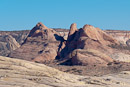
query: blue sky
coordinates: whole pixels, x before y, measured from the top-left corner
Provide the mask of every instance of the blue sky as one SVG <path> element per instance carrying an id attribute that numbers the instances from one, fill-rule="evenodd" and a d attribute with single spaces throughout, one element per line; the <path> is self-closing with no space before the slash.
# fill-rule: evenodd
<path id="1" fill-rule="evenodd" d="M 0 0 L 0 30 L 22 30 L 31 29 L 38 23 L 36 22 L 41 22 L 50 28 L 69 28 L 71 23 L 77 23 L 78 28 L 81 28 L 83 25 L 88 24 L 98 27 L 102 29 L 109 29 L 126 30 L 130 30 L 130 0 Z"/>

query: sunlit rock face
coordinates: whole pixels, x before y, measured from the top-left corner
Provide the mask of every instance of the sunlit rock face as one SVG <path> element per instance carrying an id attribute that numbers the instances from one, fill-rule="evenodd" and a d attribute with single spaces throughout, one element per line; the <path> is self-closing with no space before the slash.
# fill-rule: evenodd
<path id="1" fill-rule="evenodd" d="M 100 29 L 90 25 L 84 25 L 82 29 L 77 30 L 76 25 L 77 24 L 72 24 L 70 28 L 70 29 L 67 41 L 66 46 L 61 52 L 62 58 L 63 56 L 65 60 L 66 59 L 71 60 L 68 62 L 72 62 L 68 64 L 77 65 L 96 65 L 107 66 L 108 63 L 113 62 L 113 59 L 107 55 L 108 53 L 111 54 L 112 50 L 113 49 L 108 46 L 111 45 L 115 45 L 119 44 L 118 41 L 111 36 L 106 33 Z"/>
<path id="2" fill-rule="evenodd" d="M 23 59 L 31 61 L 39 62 L 42 63 L 48 61 L 54 60 L 56 58 L 57 54 L 60 50 L 62 47 L 61 45 L 64 40 L 64 38 L 60 36 L 60 34 L 54 30 L 49 28 L 48 28 L 40 22 L 40 23 L 37 24 L 30 32 L 28 36 L 20 48 L 10 53 L 12 54 L 8 55 L 11 57 Z"/>
<path id="3" fill-rule="evenodd" d="M 5 56 L 6 56 L 12 51 L 20 47 L 19 43 L 14 39 L 16 38 L 14 38 L 10 35 L 2 35 L 4 36 L 0 36 L 0 55 Z"/>

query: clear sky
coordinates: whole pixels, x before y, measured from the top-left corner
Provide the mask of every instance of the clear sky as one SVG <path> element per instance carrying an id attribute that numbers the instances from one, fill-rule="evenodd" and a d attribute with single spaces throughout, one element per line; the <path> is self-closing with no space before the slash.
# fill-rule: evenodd
<path id="1" fill-rule="evenodd" d="M 69 28 L 71 23 L 77 23 L 78 28 L 79 28 L 86 24 L 89 24 L 102 29 L 109 29 L 126 30 L 130 30 L 130 0 L 0 0 L 0 30 L 22 30 L 31 29 L 35 26 L 37 22 L 41 22 L 50 28 Z"/>

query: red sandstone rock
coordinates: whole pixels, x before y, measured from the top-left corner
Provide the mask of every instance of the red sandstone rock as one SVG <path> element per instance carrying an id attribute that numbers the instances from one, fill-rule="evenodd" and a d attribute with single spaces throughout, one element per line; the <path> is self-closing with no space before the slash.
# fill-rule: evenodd
<path id="1" fill-rule="evenodd" d="M 105 33 L 105 32 L 98 28 L 96 28 L 90 25 L 85 25 L 83 28 L 83 34 L 81 34 L 81 36 L 85 35 L 92 39 L 93 40 L 99 41 L 102 45 L 109 45 L 114 44 L 118 44 L 117 40 L 113 38 L 111 38 L 113 37 L 109 35 Z"/>
<path id="2" fill-rule="evenodd" d="M 54 60 L 57 55 L 57 51 L 58 53 L 60 48 L 59 47 L 61 43 L 62 42 L 64 41 L 63 37 L 60 36 L 59 33 L 58 33 L 54 30 L 46 27 L 46 26 L 41 23 L 38 23 L 30 32 L 23 45 L 18 49 L 10 53 L 12 54 L 8 55 L 11 57 L 16 57 L 22 59 L 28 60 L 30 61 L 34 61 L 42 63 L 45 61 L 49 61 Z"/>
<path id="3" fill-rule="evenodd" d="M 68 39 L 67 40 L 69 41 L 73 39 L 74 34 L 77 30 L 77 27 L 76 23 L 72 23 L 74 24 L 71 24 L 68 36 Z"/>
<path id="4" fill-rule="evenodd" d="M 74 35 L 73 33 L 73 38 L 70 40 L 66 40 L 68 41 L 65 48 L 62 53 L 61 56 L 62 54 L 64 58 L 68 58 L 71 59 L 71 64 L 74 65 L 81 65 L 79 64 L 84 65 L 106 65 L 110 62 L 113 62 L 113 59 L 106 54 L 108 54 L 112 52 L 109 52 L 113 49 L 111 48 L 107 45 L 118 44 L 118 41 L 107 34 L 100 29 L 98 28 L 96 28 L 90 25 L 85 25 L 84 27 L 80 29 L 76 32 L 75 33 Z M 78 49 L 80 49 L 80 51 L 77 51 L 77 52 L 74 56 L 73 53 Z M 90 50 L 92 51 L 89 51 Z M 72 56 L 69 56 L 70 55 Z"/>
<path id="5" fill-rule="evenodd" d="M 108 56 L 109 55 L 104 54 L 97 50 L 91 49 L 86 49 L 88 50 L 84 49 L 77 49 L 75 50 L 71 53 L 72 57 L 72 65 L 93 65 L 106 66 L 109 62 L 113 62 L 113 59 Z"/>
<path id="6" fill-rule="evenodd" d="M 66 59 L 70 60 L 71 58 L 71 61 L 68 61 L 73 65 L 93 65 L 108 66 L 106 65 L 110 62 L 113 62 L 113 59 L 107 55 L 113 52 L 110 52 L 114 50 L 107 45 L 118 44 L 118 41 L 113 38 L 109 35 L 102 31 L 101 29 L 97 28 L 94 27 L 90 25 L 86 25 L 82 28 L 78 30 L 75 23 L 71 25 L 67 41 L 64 40 L 63 37 L 61 37 L 59 33 L 52 29 L 48 28 L 44 25 L 42 23 L 38 23 L 30 32 L 30 33 L 24 43 L 20 48 L 16 50 L 11 52 L 10 57 L 14 57 L 31 61 L 38 62 L 42 63 L 54 60 L 57 56 L 63 59 L 68 60 Z"/>

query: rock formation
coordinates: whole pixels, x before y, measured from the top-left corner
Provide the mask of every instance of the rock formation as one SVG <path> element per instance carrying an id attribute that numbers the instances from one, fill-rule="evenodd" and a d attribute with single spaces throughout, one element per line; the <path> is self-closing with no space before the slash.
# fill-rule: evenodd
<path id="1" fill-rule="evenodd" d="M 62 46 L 63 45 L 61 45 L 64 40 L 63 37 L 61 37 L 59 33 L 52 29 L 48 28 L 44 25 L 42 23 L 38 23 L 30 32 L 28 36 L 20 48 L 10 53 L 12 54 L 8 55 L 11 57 L 23 59 L 33 61 L 42 63 L 48 61 L 54 60 L 56 58 L 57 54 Z"/>
<path id="2" fill-rule="evenodd" d="M 7 43 L 7 46 L 8 50 L 12 50 L 11 51 L 16 49 L 20 47 L 19 43 L 10 35 L 6 35 L 8 36 L 5 36 L 5 39 Z"/>
<path id="3" fill-rule="evenodd" d="M 14 38 L 10 35 L 3 35 L 5 36 L 1 36 L 0 39 L 0 55 L 6 56 L 7 54 L 8 56 L 8 52 L 9 54 L 11 50 L 12 51 L 20 47 L 19 43 L 14 39 L 16 38 Z"/>
<path id="4" fill-rule="evenodd" d="M 91 49 L 85 49 L 87 50 L 83 49 L 77 49 L 75 50 L 71 53 L 72 55 L 71 59 L 72 57 L 72 65 L 93 65 L 98 66 L 96 65 L 101 66 L 106 66 L 108 63 L 113 62 L 113 59 L 111 58 L 107 55 L 97 50 Z"/>
<path id="5" fill-rule="evenodd" d="M 67 40 L 64 40 L 63 36 L 62 34 L 57 32 L 53 29 L 48 28 L 40 22 L 31 30 L 26 39 L 20 48 L 13 51 L 9 54 L 9 57 L 18 58 L 41 63 L 46 63 L 52 61 L 56 59 L 59 59 L 59 61 L 65 61 L 64 65 L 65 64 L 68 63 L 71 65 L 82 65 L 107 66 L 108 63 L 115 61 L 111 58 L 111 54 L 116 51 L 112 49 L 114 48 L 109 47 L 112 45 L 119 45 L 119 42 L 110 35 L 109 35 L 100 29 L 90 25 L 84 25 L 83 28 L 77 29 L 77 25 L 74 23 L 70 26 L 70 30 L 69 31 Z"/>
<path id="6" fill-rule="evenodd" d="M 101 29 L 93 27 L 94 26 L 89 25 L 85 25 L 84 27 L 78 30 L 74 29 L 70 29 L 69 34 L 74 37 L 71 37 L 71 40 L 69 36 L 68 37 L 68 41 L 67 39 L 66 47 L 62 50 L 61 54 L 64 59 L 72 60 L 70 61 L 72 65 L 106 65 L 110 62 L 113 62 L 113 59 L 106 54 L 109 53 L 110 53 L 112 49 L 107 45 L 114 45 L 119 44 L 117 40 L 113 38 L 109 35 L 102 31 Z"/>
<path id="7" fill-rule="evenodd" d="M 70 29 L 68 36 L 68 39 L 66 40 L 71 41 L 73 39 L 74 35 L 74 34 L 77 30 L 77 26 L 76 23 L 72 23 L 74 24 L 71 24 Z"/>
<path id="8" fill-rule="evenodd" d="M 96 28 L 90 25 L 85 25 L 83 28 L 83 32 L 82 31 L 81 35 L 82 37 L 82 34 L 83 33 L 87 36 L 91 39 L 99 42 L 103 45 L 109 45 L 114 44 L 118 44 L 117 40 L 113 38 L 109 35 L 105 33 L 105 32 L 98 28 Z"/>

